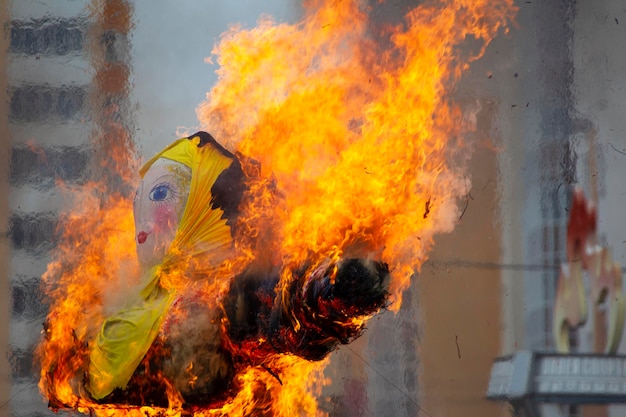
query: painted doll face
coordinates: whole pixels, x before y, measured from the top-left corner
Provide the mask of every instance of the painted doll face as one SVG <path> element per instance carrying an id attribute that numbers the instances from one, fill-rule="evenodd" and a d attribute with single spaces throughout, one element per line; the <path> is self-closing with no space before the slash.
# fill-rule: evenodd
<path id="1" fill-rule="evenodd" d="M 134 205 L 135 237 L 136 247 L 139 263 L 144 271 L 160 263 L 161 263 L 175 237 L 178 226 L 181 219 L 188 196 L 191 177 L 191 169 L 180 163 L 162 158 L 156 161 L 146 172 L 135 197 Z"/>

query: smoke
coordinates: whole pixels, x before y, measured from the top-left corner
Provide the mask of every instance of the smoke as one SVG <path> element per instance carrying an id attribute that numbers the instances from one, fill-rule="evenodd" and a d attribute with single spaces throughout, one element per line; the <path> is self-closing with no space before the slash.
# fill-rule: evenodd
<path id="1" fill-rule="evenodd" d="M 165 348 L 160 352 L 168 352 L 170 356 L 160 358 L 163 374 L 169 379 L 180 394 L 190 403 L 203 403 L 210 399 L 215 400 L 217 394 L 224 395 L 224 387 L 228 385 L 234 373 L 232 358 L 222 350 L 221 314 L 217 308 L 210 308 L 199 292 L 187 292 L 176 301 L 162 327 L 161 332 L 164 338 L 162 342 Z"/>

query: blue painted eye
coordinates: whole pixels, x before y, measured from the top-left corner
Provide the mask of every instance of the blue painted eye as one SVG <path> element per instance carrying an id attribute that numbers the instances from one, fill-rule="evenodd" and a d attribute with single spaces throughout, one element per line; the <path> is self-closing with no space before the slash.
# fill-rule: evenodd
<path id="1" fill-rule="evenodd" d="M 171 193 L 170 189 L 168 185 L 162 184 L 163 185 L 158 185 L 153 188 L 150 192 L 149 194 L 149 198 L 153 201 L 163 201 L 170 197 L 171 197 Z"/>

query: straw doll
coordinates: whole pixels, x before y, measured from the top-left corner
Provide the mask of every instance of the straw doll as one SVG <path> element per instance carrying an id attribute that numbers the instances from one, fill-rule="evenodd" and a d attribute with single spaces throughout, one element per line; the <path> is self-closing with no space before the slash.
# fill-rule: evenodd
<path id="1" fill-rule="evenodd" d="M 349 343 L 361 334 L 363 325 L 352 319 L 371 315 L 385 307 L 388 295 L 389 271 L 385 263 L 356 258 L 342 259 L 336 262 L 315 259 L 292 270 L 287 280 L 280 278 L 285 266 L 263 254 L 263 248 L 272 246 L 266 241 L 256 242 L 257 258 L 232 276 L 227 276 L 237 255 L 236 241 L 239 222 L 242 202 L 246 197 L 251 179 L 244 171 L 239 157 L 226 150 L 207 132 L 199 132 L 189 137 L 177 140 L 146 163 L 140 172 L 142 179 L 134 201 L 134 211 L 137 255 L 144 276 L 137 302 L 107 318 L 89 346 L 89 364 L 85 385 L 92 398 L 103 403 L 162 406 L 167 407 L 173 393 L 187 406 L 218 406 L 236 393 L 238 386 L 233 377 L 249 367 L 262 367 L 280 380 L 280 370 L 272 367 L 276 355 L 290 354 L 311 360 L 320 360 L 340 344 Z"/>

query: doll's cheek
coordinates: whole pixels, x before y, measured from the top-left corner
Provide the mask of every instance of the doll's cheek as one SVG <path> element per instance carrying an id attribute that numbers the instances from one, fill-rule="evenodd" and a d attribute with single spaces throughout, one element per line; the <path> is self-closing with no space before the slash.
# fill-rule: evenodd
<path id="1" fill-rule="evenodd" d="M 153 223 L 158 231 L 165 231 L 176 230 L 178 223 L 178 218 L 175 206 L 169 204 L 165 204 L 158 207 L 154 210 L 153 217 Z"/>

